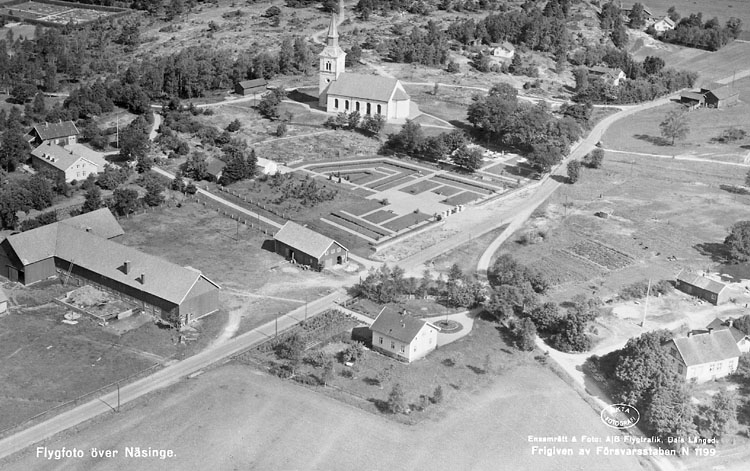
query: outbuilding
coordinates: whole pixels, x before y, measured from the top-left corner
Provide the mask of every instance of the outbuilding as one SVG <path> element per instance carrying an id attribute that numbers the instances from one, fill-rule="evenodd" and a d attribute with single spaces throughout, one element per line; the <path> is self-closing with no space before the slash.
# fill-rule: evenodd
<path id="1" fill-rule="evenodd" d="M 728 86 L 725 86 L 708 91 L 705 95 L 705 102 L 707 107 L 720 108 L 724 108 L 736 104 L 739 100 L 739 91 L 735 88 Z"/>
<path id="2" fill-rule="evenodd" d="M 291 221 L 288 221 L 274 236 L 276 253 L 295 263 L 309 266 L 318 271 L 330 265 L 341 264 L 348 262 L 348 249 L 339 243 L 332 239 Z"/>
<path id="3" fill-rule="evenodd" d="M 236 83 L 235 88 L 235 93 L 239 95 L 245 96 L 259 94 L 265 92 L 267 88 L 267 81 L 261 78 L 259 79 L 249 80 L 243 81 Z"/>
<path id="4" fill-rule="evenodd" d="M 683 270 L 678 275 L 675 282 L 675 287 L 681 291 L 705 300 L 715 305 L 727 302 L 729 294 L 725 284 L 709 278 L 705 276 Z"/>

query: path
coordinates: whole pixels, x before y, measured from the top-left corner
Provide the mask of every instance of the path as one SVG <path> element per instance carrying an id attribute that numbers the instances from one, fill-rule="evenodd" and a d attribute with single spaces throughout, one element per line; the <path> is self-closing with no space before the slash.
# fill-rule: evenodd
<path id="1" fill-rule="evenodd" d="M 176 383 L 193 373 L 206 368 L 218 362 L 255 346 L 275 336 L 276 331 L 280 332 L 290 328 L 305 318 L 305 305 L 278 318 L 215 347 L 201 352 L 164 368 L 149 376 L 135 382 L 122 386 L 119 390 L 120 404 L 125 404 L 149 393 Z M 118 403 L 118 391 L 113 391 L 4 439 L 0 440 L 0 458 L 8 456 L 63 431 L 103 414 L 114 410 Z M 335 291 L 324 297 L 310 302 L 307 306 L 307 318 L 312 317 L 330 308 L 335 300 L 346 296 L 345 291 Z"/>
<path id="2" fill-rule="evenodd" d="M 259 220 L 275 228 L 280 229 L 282 225 L 272 220 L 258 214 L 238 205 L 220 197 L 204 189 L 198 188 L 198 193 L 207 197 L 218 203 L 250 217 L 255 220 Z M 172 180 L 176 177 L 169 172 L 158 167 L 154 166 L 151 170 Z"/>
<path id="3" fill-rule="evenodd" d="M 676 160 L 700 162 L 742 167 L 750 167 L 746 158 L 744 163 L 736 162 L 732 162 L 696 157 L 692 157 L 685 155 L 676 155 L 656 154 L 617 150 L 606 148 L 602 148 L 607 152 L 642 156 Z"/>

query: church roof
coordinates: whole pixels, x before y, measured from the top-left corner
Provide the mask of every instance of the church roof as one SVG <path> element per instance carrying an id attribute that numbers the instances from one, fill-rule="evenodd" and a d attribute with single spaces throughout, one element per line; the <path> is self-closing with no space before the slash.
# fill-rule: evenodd
<path id="1" fill-rule="evenodd" d="M 329 26 L 327 37 L 330 38 L 338 38 L 339 36 L 337 30 L 337 16 L 335 13 L 331 15 L 331 20 Z"/>
<path id="2" fill-rule="evenodd" d="M 328 94 L 350 98 L 387 102 L 392 99 L 399 100 L 405 100 L 410 98 L 399 86 L 397 79 L 373 75 L 352 73 L 341 73 L 337 80 L 331 83 L 328 90 Z"/>

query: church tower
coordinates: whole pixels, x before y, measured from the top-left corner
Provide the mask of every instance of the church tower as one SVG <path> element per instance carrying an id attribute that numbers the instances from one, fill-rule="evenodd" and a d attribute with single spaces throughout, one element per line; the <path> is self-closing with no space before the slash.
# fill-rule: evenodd
<path id="1" fill-rule="evenodd" d="M 337 30 L 337 16 L 332 14 L 326 41 L 326 46 L 319 55 L 320 59 L 319 78 L 319 105 L 325 107 L 327 95 L 326 91 L 329 85 L 338 78 L 340 74 L 344 72 L 345 66 L 345 58 L 346 54 L 338 44 L 339 36 Z"/>

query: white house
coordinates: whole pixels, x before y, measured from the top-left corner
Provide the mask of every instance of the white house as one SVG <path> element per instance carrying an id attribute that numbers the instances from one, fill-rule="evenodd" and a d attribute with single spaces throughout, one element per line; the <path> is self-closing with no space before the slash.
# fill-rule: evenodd
<path id="1" fill-rule="evenodd" d="M 731 374 L 736 371 L 741 353 L 736 341 L 729 329 L 716 331 L 710 327 L 706 332 L 693 333 L 689 332 L 687 337 L 673 339 L 667 347 L 674 360 L 678 374 L 686 380 L 701 383 L 714 380 Z"/>
<path id="2" fill-rule="evenodd" d="M 495 43 L 491 44 L 492 56 L 503 59 L 510 60 L 514 58 L 515 52 L 515 47 L 510 43 L 506 41 L 502 43 L 497 44 Z"/>
<path id="3" fill-rule="evenodd" d="M 429 322 L 410 316 L 406 311 L 399 313 L 386 308 L 376 319 L 371 327 L 372 333 L 372 349 L 384 354 L 409 362 L 422 358 L 432 351 L 437 347 L 437 333 L 439 329 Z"/>
<path id="4" fill-rule="evenodd" d="M 66 182 L 85 180 L 91 174 L 97 174 L 103 171 L 107 163 L 101 155 L 81 145 L 71 144 L 64 147 L 48 141 L 38 146 L 31 152 L 32 158 L 32 165 L 39 170 L 47 170 L 56 175 L 63 176 Z"/>
<path id="5" fill-rule="evenodd" d="M 653 25 L 654 30 L 659 33 L 662 33 L 668 30 L 673 30 L 675 27 L 675 22 L 667 16 L 655 22 Z"/>
<path id="6" fill-rule="evenodd" d="M 615 86 L 619 85 L 621 80 L 625 79 L 627 76 L 621 69 L 617 68 L 612 68 L 601 66 L 597 66 L 589 68 L 589 74 L 595 77 L 601 77 L 604 82 L 609 85 Z"/>
<path id="7" fill-rule="evenodd" d="M 336 24 L 336 16 L 332 15 L 328 33 L 326 46 L 320 54 L 319 85 L 319 106 L 324 107 L 328 113 L 337 113 L 341 112 L 350 113 L 357 111 L 363 116 L 379 114 L 387 120 L 400 120 L 408 118 L 410 111 L 410 98 L 401 83 L 396 79 L 373 75 L 350 73 L 345 72 L 345 53 L 338 44 L 338 34 Z"/>

